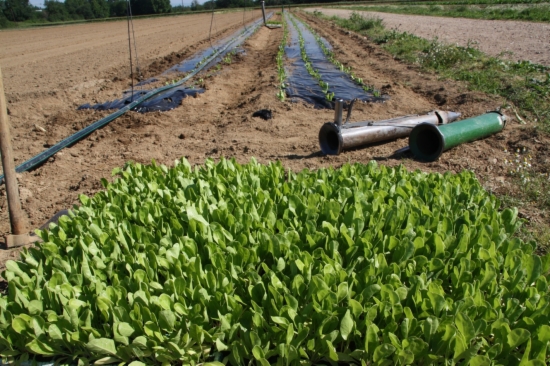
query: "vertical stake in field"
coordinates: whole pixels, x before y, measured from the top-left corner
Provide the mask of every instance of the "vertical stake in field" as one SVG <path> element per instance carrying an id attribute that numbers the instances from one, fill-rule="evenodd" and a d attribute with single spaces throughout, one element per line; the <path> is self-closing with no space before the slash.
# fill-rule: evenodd
<path id="1" fill-rule="evenodd" d="M 265 11 L 265 1 L 262 1 L 261 4 L 262 8 L 262 12 L 264 24 L 264 26 L 267 26 Z"/>
<path id="2" fill-rule="evenodd" d="M 133 74 L 132 55 L 131 43 L 130 26 L 130 21 L 131 13 L 130 0 L 127 0 L 127 17 L 128 33 L 129 53 L 130 66 L 131 78 L 131 102 L 133 102 L 134 92 L 134 78 Z"/>
<path id="3" fill-rule="evenodd" d="M 32 242 L 27 234 L 27 219 L 22 210 L 20 201 L 13 155 L 7 110 L 7 105 L 4 91 L 2 73 L 0 67 L 0 149 L 5 180 L 9 215 L 12 235 L 6 235 L 6 247 L 9 248 L 28 244 Z"/>

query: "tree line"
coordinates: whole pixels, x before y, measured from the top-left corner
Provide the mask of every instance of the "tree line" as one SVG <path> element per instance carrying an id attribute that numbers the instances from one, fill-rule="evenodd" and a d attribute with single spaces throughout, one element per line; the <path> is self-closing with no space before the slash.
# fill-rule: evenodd
<path id="1" fill-rule="evenodd" d="M 30 23 L 57 22 L 76 20 L 101 19 L 105 18 L 126 16 L 128 12 L 128 0 L 46 0 L 43 8 L 34 6 L 27 0 L 0 0 L 0 28 L 5 28 L 16 25 L 21 22 Z M 172 6 L 169 0 L 129 0 L 132 15 L 143 15 L 169 13 L 227 8 L 236 8 L 258 6 L 261 0 L 210 0 L 201 4 L 198 0 L 193 0 L 189 6 Z M 266 5 L 273 5 L 327 2 L 331 0 L 266 0 Z"/>

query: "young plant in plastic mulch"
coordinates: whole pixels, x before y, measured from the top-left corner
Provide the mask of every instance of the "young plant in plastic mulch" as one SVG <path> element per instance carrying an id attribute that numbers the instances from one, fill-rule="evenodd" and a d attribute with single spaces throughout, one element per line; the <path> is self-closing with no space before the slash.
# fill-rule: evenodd
<path id="1" fill-rule="evenodd" d="M 285 47 L 287 43 L 288 39 L 288 34 L 289 34 L 284 13 L 282 19 L 283 37 L 280 44 L 276 59 L 277 63 L 278 78 L 279 84 L 279 89 L 277 93 L 277 96 L 280 101 L 284 101 L 286 96 L 285 87 L 286 89 L 285 79 L 286 81 L 286 75 L 284 67 L 284 62 L 283 60 L 285 52 Z"/>
<path id="2" fill-rule="evenodd" d="M 334 93 L 328 92 L 328 83 L 324 82 L 321 78 L 321 76 L 317 70 L 313 67 L 311 62 L 307 54 L 305 47 L 305 42 L 301 32 L 296 22 L 292 16 L 290 19 L 294 25 L 298 35 L 301 55 L 303 62 L 304 60 L 304 65 L 309 74 L 317 80 L 322 90 L 325 95 L 325 97 L 328 101 L 332 101 L 334 97 Z"/>
<path id="3" fill-rule="evenodd" d="M 302 21 L 302 23 L 308 28 L 315 38 L 318 44 L 329 61 L 335 65 L 340 71 L 345 73 L 357 84 L 362 87 L 365 92 L 371 92 L 375 96 L 380 96 L 380 91 L 376 90 L 373 86 L 370 86 L 364 83 L 362 78 L 356 77 L 353 72 L 351 67 L 347 67 L 337 60 L 332 50 L 327 47 L 321 38 L 313 29 L 310 25 Z"/>

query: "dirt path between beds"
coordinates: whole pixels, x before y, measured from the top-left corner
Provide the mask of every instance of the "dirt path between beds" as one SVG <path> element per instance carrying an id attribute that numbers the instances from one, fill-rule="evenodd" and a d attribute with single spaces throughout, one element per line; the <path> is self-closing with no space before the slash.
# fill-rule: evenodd
<path id="1" fill-rule="evenodd" d="M 534 63 L 550 66 L 550 23 L 543 23 L 519 21 L 474 19 L 394 14 L 389 13 L 360 11 L 365 16 L 373 16 L 381 18 L 387 28 L 408 32 L 424 38 L 431 39 L 437 37 L 440 41 L 465 46 L 470 42 L 482 51 L 490 55 L 513 60 L 528 60 Z M 329 16 L 337 16 L 347 18 L 354 11 L 345 9 L 319 8 L 309 8 L 305 11 L 320 11 Z"/>

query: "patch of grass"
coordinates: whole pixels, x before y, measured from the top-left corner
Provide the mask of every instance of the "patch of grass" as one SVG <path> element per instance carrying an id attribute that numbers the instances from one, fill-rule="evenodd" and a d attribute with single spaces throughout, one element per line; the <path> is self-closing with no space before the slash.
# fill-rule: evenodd
<path id="1" fill-rule="evenodd" d="M 533 241 L 537 242 L 537 253 L 540 255 L 544 255 L 550 252 L 550 225 L 547 221 L 547 218 L 542 218 L 542 220 L 536 220 L 539 222 L 535 222 L 523 217 L 524 223 L 515 234 L 520 239 L 526 242 Z M 499 195 L 498 197 L 501 202 L 501 209 L 503 210 L 507 208 L 518 207 L 525 207 L 526 203 L 523 197 L 508 195 Z M 547 213 L 549 211 L 542 211 Z"/>
<path id="2" fill-rule="evenodd" d="M 486 55 L 477 49 L 474 44 L 469 44 L 465 47 L 441 43 L 436 39 L 430 41 L 406 32 L 385 29 L 381 19 L 365 18 L 355 12 L 347 19 L 335 17 L 327 18 L 317 12 L 316 15 L 333 21 L 343 28 L 349 29 L 367 36 L 398 59 L 420 65 L 423 69 L 434 71 L 446 78 L 468 82 L 471 89 L 502 96 L 506 99 L 508 103 L 516 106 L 522 116 L 536 122 L 537 126 L 546 132 L 550 132 L 550 68 L 542 65 L 534 64 L 528 61 L 513 62 Z"/>
<path id="3" fill-rule="evenodd" d="M 514 179 L 517 185 L 522 188 L 517 196 L 526 201 L 541 209 L 550 211 L 550 164 L 538 164 L 539 170 L 533 169 L 533 158 L 525 148 L 521 149 L 518 148 L 515 152 L 510 152 L 510 158 L 505 160 L 504 162 L 508 170 L 508 175 Z"/>
<path id="4" fill-rule="evenodd" d="M 517 20 L 545 22 L 550 21 L 550 5 L 546 4 L 528 5 L 520 7 L 516 5 L 492 6 L 468 5 L 464 4 L 460 5 L 438 5 L 434 4 L 428 5 L 383 5 L 361 6 L 347 7 L 350 9 L 362 11 L 375 11 L 392 13 L 422 15 L 472 18 L 477 19 L 508 20 Z"/>

